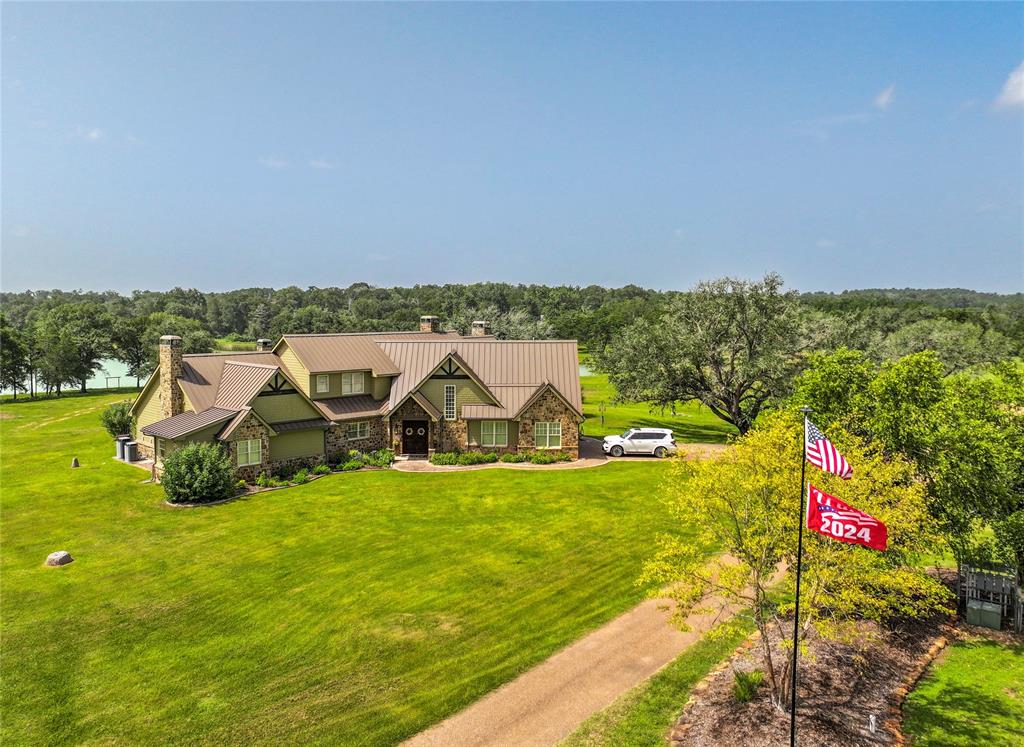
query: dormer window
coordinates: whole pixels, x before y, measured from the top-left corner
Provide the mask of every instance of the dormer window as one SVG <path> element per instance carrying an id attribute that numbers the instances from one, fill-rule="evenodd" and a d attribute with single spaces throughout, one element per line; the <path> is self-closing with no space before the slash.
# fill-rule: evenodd
<path id="1" fill-rule="evenodd" d="M 316 393 L 328 393 L 330 388 L 329 383 L 329 376 L 321 374 L 316 376 Z"/>
<path id="2" fill-rule="evenodd" d="M 342 395 L 362 394 L 365 390 L 364 385 L 364 372 L 342 373 Z"/>

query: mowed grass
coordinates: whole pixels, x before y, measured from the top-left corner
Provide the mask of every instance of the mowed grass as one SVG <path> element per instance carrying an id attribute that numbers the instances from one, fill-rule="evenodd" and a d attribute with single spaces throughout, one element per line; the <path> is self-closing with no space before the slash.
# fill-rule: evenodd
<path id="1" fill-rule="evenodd" d="M 600 438 L 606 435 L 620 434 L 630 427 L 648 427 L 671 428 L 678 441 L 698 443 L 723 443 L 737 433 L 736 429 L 713 414 L 708 408 L 693 402 L 677 408 L 677 412 L 652 410 L 650 403 L 615 403 L 616 392 L 614 386 L 603 373 L 581 376 L 585 421 L 583 434 Z M 605 406 L 603 425 L 600 410 L 602 401 Z"/>
<path id="2" fill-rule="evenodd" d="M 552 471 L 489 470 L 436 475 L 382 471 L 329 476 L 305 486 L 270 492 L 215 507 L 182 510 L 164 506 L 161 488 L 143 483 L 147 473 L 112 460 L 113 444 L 98 425 L 98 412 L 118 396 L 93 396 L 0 406 L 0 499 L 2 503 L 2 734 L 3 744 L 303 743 L 392 744 L 460 709 L 639 601 L 644 591 L 634 584 L 657 532 L 675 530 L 657 498 L 664 462 L 613 464 L 592 469 Z M 77 560 L 64 568 L 43 568 L 47 553 L 66 548 Z M 83 466 L 69 469 L 75 455 Z"/>
<path id="3" fill-rule="evenodd" d="M 973 747 L 980 744 L 995 747 L 1018 747 L 1024 743 L 1024 644 L 1011 645 L 982 638 L 956 642 L 940 656 L 906 701 L 904 729 L 913 739 L 913 747 Z"/>

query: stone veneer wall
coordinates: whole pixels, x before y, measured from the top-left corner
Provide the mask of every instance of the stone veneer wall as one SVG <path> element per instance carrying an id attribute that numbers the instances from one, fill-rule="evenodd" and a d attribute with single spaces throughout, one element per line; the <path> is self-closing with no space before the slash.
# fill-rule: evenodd
<path id="1" fill-rule="evenodd" d="M 527 452 L 539 451 L 548 453 L 561 452 L 570 454 L 574 459 L 579 457 L 579 422 L 574 412 L 557 396 L 549 390 L 542 394 L 521 416 L 519 426 L 518 451 Z M 535 421 L 561 421 L 561 449 L 537 449 L 534 442 L 533 425 Z"/>
<path id="2" fill-rule="evenodd" d="M 369 423 L 369 433 L 367 438 L 351 440 L 347 439 L 347 429 L 348 423 L 344 422 L 333 424 L 329 427 L 326 433 L 326 439 L 327 459 L 331 462 L 337 462 L 350 450 L 354 449 L 364 452 L 385 448 L 389 446 L 389 433 L 386 420 L 378 416 L 357 420 L 351 422 L 360 422 L 366 419 Z"/>
<path id="3" fill-rule="evenodd" d="M 140 441 L 136 441 L 136 450 L 139 461 L 150 460 L 155 459 L 154 446 L 146 444 Z"/>
<path id="4" fill-rule="evenodd" d="M 402 420 L 407 419 L 425 420 L 428 424 L 428 450 L 438 450 L 438 423 L 434 422 L 429 415 L 420 405 L 410 398 L 389 415 L 390 425 L 390 435 L 391 447 L 396 454 L 402 454 Z"/>
<path id="5" fill-rule="evenodd" d="M 181 337 L 167 335 L 162 337 L 158 346 L 160 375 L 158 385 L 162 417 L 166 419 L 181 414 L 184 410 L 184 394 L 178 383 L 178 379 L 182 376 L 183 372 Z"/>
<path id="6" fill-rule="evenodd" d="M 466 450 L 468 446 L 468 425 L 467 421 L 460 419 L 454 420 L 443 420 L 437 423 L 437 429 L 439 433 L 439 451 L 445 452 Z"/>
<path id="7" fill-rule="evenodd" d="M 227 445 L 230 459 L 235 471 L 236 476 L 249 482 L 253 482 L 263 471 L 271 472 L 273 468 L 269 460 L 269 442 L 270 434 L 267 428 L 251 413 L 235 430 Z M 261 438 L 261 465 L 237 466 L 237 442 L 241 440 L 254 439 Z"/>

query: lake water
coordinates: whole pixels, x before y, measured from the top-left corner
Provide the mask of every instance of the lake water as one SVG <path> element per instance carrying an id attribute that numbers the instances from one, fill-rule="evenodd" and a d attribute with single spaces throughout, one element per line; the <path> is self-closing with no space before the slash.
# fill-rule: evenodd
<path id="1" fill-rule="evenodd" d="M 135 377 L 128 377 L 127 368 L 122 362 L 112 359 L 105 359 L 101 361 L 101 367 L 87 382 L 87 389 L 94 390 L 100 390 L 108 388 L 127 387 L 134 387 L 136 383 Z M 61 389 L 72 390 L 79 390 L 79 385 L 72 385 Z M 1 389 L 0 394 L 11 394 L 10 389 Z M 145 384 L 145 377 L 140 380 L 140 384 Z"/>

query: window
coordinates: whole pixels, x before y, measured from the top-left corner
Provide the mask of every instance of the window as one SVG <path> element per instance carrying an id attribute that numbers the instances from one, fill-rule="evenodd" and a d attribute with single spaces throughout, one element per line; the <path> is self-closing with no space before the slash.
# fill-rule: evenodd
<path id="1" fill-rule="evenodd" d="M 364 372 L 355 372 L 351 373 L 342 373 L 342 395 L 359 394 L 364 393 Z"/>
<path id="2" fill-rule="evenodd" d="M 316 393 L 326 393 L 330 391 L 329 379 L 329 375 L 316 375 Z"/>
<path id="3" fill-rule="evenodd" d="M 494 447 L 501 446 L 503 447 L 508 445 L 508 440 L 507 421 L 481 421 L 481 445 Z"/>
<path id="4" fill-rule="evenodd" d="M 246 439 L 237 442 L 237 458 L 238 466 L 257 465 L 261 463 L 261 439 Z"/>
<path id="5" fill-rule="evenodd" d="M 451 384 L 444 385 L 444 419 L 451 420 L 456 418 L 456 386 Z"/>
<path id="6" fill-rule="evenodd" d="M 363 439 L 368 437 L 369 433 L 369 421 L 361 421 L 359 422 L 349 423 L 347 427 L 347 438 L 350 440 Z"/>
<path id="7" fill-rule="evenodd" d="M 538 448 L 561 448 L 561 422 L 556 422 L 539 421 L 534 423 L 534 428 L 535 446 Z"/>

